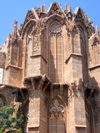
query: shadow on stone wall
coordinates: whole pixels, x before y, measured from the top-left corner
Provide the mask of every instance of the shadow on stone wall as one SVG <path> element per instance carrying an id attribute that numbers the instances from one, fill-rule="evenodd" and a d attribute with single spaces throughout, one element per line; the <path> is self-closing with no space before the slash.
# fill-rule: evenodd
<path id="1" fill-rule="evenodd" d="M 21 106 L 18 111 L 20 113 L 18 114 L 23 114 L 24 118 L 22 119 L 24 119 L 23 124 L 23 128 L 22 126 L 23 133 L 26 133 L 28 130 L 27 123 L 28 125 L 28 121 L 29 107 L 29 97 L 28 90 L 26 89 L 20 88 L 23 90 L 18 91 L 18 97 L 16 102 L 18 102 L 22 103 Z"/>
<path id="2" fill-rule="evenodd" d="M 98 82 L 95 77 L 90 77 L 89 75 L 89 87 L 94 90 L 89 100 L 88 98 L 88 102 L 89 101 L 91 108 L 92 112 L 93 122 L 92 130 L 96 132 L 100 131 L 100 87 Z"/>
<path id="3" fill-rule="evenodd" d="M 100 88 L 98 83 L 95 78 L 96 77 L 90 77 L 89 75 L 89 87 L 96 89 L 94 90 L 99 90 L 99 88 Z"/>

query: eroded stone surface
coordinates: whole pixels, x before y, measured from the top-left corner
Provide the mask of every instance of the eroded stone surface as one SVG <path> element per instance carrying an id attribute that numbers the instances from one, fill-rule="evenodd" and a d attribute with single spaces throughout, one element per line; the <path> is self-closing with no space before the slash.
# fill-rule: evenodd
<path id="1" fill-rule="evenodd" d="M 8 35 L 7 39 L 4 44 L 0 48 L 0 66 L 3 70 L 0 71 L 0 106 L 9 105 L 12 101 L 17 107 L 19 113 L 23 113 L 24 117 L 23 129 L 23 133 L 29 132 L 30 133 L 96 133 L 100 133 L 100 67 L 100 41 L 99 28 L 96 26 L 94 29 L 92 22 L 89 18 L 83 11 L 81 8 L 77 7 L 74 13 L 71 12 L 71 8 L 67 3 L 64 12 L 57 2 L 53 2 L 47 12 L 45 10 L 45 5 L 42 5 L 39 9 L 35 8 L 28 11 L 24 22 L 18 29 L 17 26 L 18 20 L 14 20 L 14 27 L 12 35 Z"/>

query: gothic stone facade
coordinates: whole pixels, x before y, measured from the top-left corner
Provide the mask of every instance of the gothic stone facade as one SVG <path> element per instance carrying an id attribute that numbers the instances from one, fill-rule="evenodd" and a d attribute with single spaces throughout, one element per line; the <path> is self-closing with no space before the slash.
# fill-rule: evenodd
<path id="1" fill-rule="evenodd" d="M 66 9 L 62 10 L 59 3 L 53 2 L 47 12 L 45 10 L 45 5 L 44 5 L 37 9 L 36 8 L 28 11 L 24 23 L 17 29 L 17 20 L 14 21 L 14 27 L 12 35 L 8 35 L 6 42 L 1 46 L 0 51 L 0 73 L 1 77 L 0 92 L 0 106 L 9 105 L 12 101 L 18 109 L 19 113 L 23 113 L 24 117 L 23 129 L 23 133 L 86 133 L 100 133 L 100 39 L 99 30 L 97 26 L 94 29 L 93 23 L 80 7 L 76 8 L 75 12 L 72 14 L 70 6 L 66 3 Z"/>

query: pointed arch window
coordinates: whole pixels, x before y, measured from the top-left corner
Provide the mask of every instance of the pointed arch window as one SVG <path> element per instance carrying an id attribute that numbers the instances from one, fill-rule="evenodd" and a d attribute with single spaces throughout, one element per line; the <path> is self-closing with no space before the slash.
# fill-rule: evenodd
<path id="1" fill-rule="evenodd" d="M 77 28 L 75 26 L 72 32 L 72 52 L 74 53 L 81 54 L 81 49 L 79 41 L 79 37 Z"/>
<path id="2" fill-rule="evenodd" d="M 49 133 L 65 133 L 64 117 L 64 107 L 60 104 L 58 100 L 56 100 L 50 105 L 49 112 L 50 113 L 49 120 Z"/>
<path id="3" fill-rule="evenodd" d="M 62 37 L 62 31 L 61 26 L 58 22 L 54 21 L 51 25 L 49 29 L 49 38 L 50 36 L 49 47 L 50 50 L 49 55 L 49 75 L 52 82 L 62 82 L 63 64 L 63 52 Z"/>

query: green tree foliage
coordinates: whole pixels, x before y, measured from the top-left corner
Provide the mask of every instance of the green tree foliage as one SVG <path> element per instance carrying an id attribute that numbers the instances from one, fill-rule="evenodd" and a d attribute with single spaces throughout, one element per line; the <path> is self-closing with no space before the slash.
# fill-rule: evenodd
<path id="1" fill-rule="evenodd" d="M 22 128 L 23 119 L 23 115 L 20 115 L 18 118 L 18 113 L 14 107 L 13 108 L 13 104 L 9 105 L 11 106 L 4 106 L 0 108 L 0 133 L 8 132 L 11 133 L 16 133 L 14 132 L 19 133 L 23 132 L 22 131 L 21 126 Z"/>

